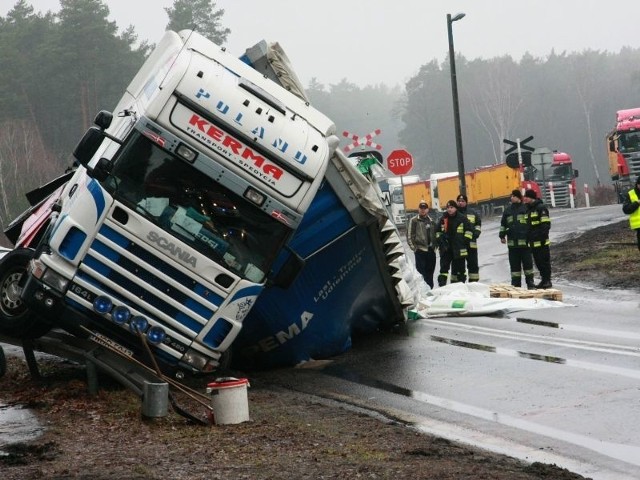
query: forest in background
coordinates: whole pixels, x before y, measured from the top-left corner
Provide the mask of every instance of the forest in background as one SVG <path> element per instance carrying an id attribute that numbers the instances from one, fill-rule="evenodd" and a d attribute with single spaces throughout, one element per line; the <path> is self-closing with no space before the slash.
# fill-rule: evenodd
<path id="1" fill-rule="evenodd" d="M 61 0 L 61 10 L 54 14 L 36 13 L 27 0 L 18 0 L 5 17 L 0 17 L 0 202 L 0 223 L 4 227 L 27 206 L 23 193 L 61 174 L 72 162 L 71 152 L 100 109 L 111 110 L 152 48 L 146 41 L 139 41 L 133 27 L 124 28 L 108 20 L 109 10 L 104 0 Z M 587 50 L 580 52 L 551 52 L 544 59 L 526 55 L 517 62 L 509 56 L 470 60 L 459 54 L 456 59 L 465 165 L 467 170 L 503 161 L 504 140 L 535 136 L 530 146 L 545 147 L 570 153 L 580 174 L 579 185 L 610 184 L 604 136 L 613 126 L 616 110 L 640 106 L 640 49 L 628 47 L 616 53 Z M 457 170 L 450 77 L 448 60 L 425 59 L 417 74 L 403 85 L 388 86 L 371 79 L 371 84 L 361 88 L 345 78 L 337 84 L 324 85 L 321 71 L 305 86 L 314 106 L 334 120 L 343 147 L 352 141 L 340 135 L 345 131 L 362 136 L 379 129 L 383 132 L 373 140 L 383 146 L 383 155 L 402 147 L 413 153 L 415 174 L 425 177 L 431 173 Z M 168 11 L 167 29 L 178 30 L 192 25 L 222 46 L 231 30 L 224 27 L 224 13 L 212 0 L 176 0 Z"/>

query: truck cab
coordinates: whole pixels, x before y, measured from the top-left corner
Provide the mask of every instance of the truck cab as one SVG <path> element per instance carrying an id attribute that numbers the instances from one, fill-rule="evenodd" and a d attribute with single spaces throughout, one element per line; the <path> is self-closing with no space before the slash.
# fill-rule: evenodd
<path id="1" fill-rule="evenodd" d="M 134 358 L 145 356 L 147 345 L 166 371 L 198 373 L 215 369 L 241 329 L 244 319 L 267 283 L 287 282 L 278 273 L 291 272 L 297 256 L 290 254 L 291 262 L 278 262 L 321 185 L 330 158 L 338 143 L 333 122 L 297 97 L 195 32 L 167 32 L 130 84 L 113 113 L 101 112 L 74 151 L 78 167 L 48 203 L 37 242 L 25 241 L 26 230 L 16 240 L 18 248 L 6 255 L 0 265 L 0 276 L 19 297 L 0 312 L 0 328 L 5 333 L 27 335 L 22 326 L 36 322 L 42 328 L 60 327 Z"/>
<path id="2" fill-rule="evenodd" d="M 640 173 L 640 107 L 616 111 L 616 126 L 606 137 L 610 175 L 620 201 L 627 191 L 633 187 L 633 182 Z"/>

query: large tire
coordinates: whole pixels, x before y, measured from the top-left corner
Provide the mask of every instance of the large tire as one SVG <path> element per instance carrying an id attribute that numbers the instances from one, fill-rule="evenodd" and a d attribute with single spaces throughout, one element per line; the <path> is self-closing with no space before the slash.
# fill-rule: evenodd
<path id="1" fill-rule="evenodd" d="M 21 293 L 26 279 L 25 275 L 28 264 L 33 255 L 33 249 L 16 249 L 4 255 L 0 261 L 0 333 L 9 336 L 19 338 L 36 338 L 41 336 L 51 329 L 51 325 L 29 310 L 27 306 L 21 299 Z"/>

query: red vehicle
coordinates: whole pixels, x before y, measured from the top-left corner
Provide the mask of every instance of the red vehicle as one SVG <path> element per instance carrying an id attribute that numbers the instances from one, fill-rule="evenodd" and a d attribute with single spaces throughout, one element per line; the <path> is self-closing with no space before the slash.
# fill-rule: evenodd
<path id="1" fill-rule="evenodd" d="M 531 181 L 536 183 L 539 187 L 546 204 L 557 207 L 569 207 L 571 204 L 570 195 L 576 196 L 576 179 L 578 176 L 578 171 L 573 168 L 573 164 L 571 156 L 567 153 L 561 152 L 554 152 L 552 164 L 544 167 L 531 165 L 525 168 L 525 181 Z M 554 201 L 551 200 L 551 191 L 553 192 Z"/>
<path id="2" fill-rule="evenodd" d="M 620 110 L 616 112 L 616 124 L 614 129 L 608 133 L 606 138 L 608 146 L 609 171 L 616 191 L 620 199 L 632 187 L 635 180 L 640 174 L 640 108 L 631 108 L 633 109 Z"/>

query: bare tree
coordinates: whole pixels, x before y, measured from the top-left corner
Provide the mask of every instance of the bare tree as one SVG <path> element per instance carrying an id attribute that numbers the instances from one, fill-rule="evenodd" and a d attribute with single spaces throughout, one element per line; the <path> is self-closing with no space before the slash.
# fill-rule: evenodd
<path id="1" fill-rule="evenodd" d="M 24 197 L 24 193 L 52 179 L 57 172 L 58 166 L 43 149 L 37 131 L 29 121 L 20 121 L 16 122 L 5 122 L 0 128 L 0 223 L 4 227 L 16 216 L 28 206 Z"/>
<path id="2" fill-rule="evenodd" d="M 502 159 L 502 139 L 510 137 L 514 127 L 515 120 L 523 103 L 521 92 L 521 87 L 517 65 L 509 55 L 488 61 L 477 61 L 471 62 L 465 75 L 469 75 L 469 81 L 474 83 L 473 89 L 464 88 L 466 99 L 481 126 L 488 136 L 491 143 L 495 163 L 499 163 Z"/>
<path id="3" fill-rule="evenodd" d="M 585 122 L 589 155 L 593 166 L 597 185 L 601 185 L 601 180 L 594 151 L 594 147 L 592 121 L 594 105 L 594 101 L 598 96 L 599 90 L 597 82 L 601 76 L 600 72 L 604 71 L 604 59 L 605 55 L 598 52 L 586 51 L 579 54 L 575 54 L 569 57 L 569 65 L 573 80 L 574 91 L 578 99 L 580 107 L 584 116 Z"/>

